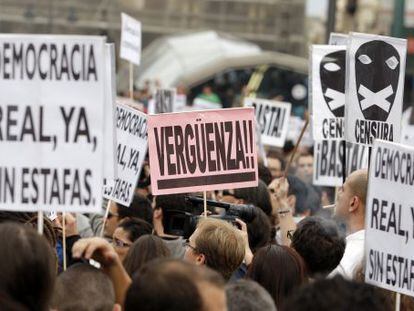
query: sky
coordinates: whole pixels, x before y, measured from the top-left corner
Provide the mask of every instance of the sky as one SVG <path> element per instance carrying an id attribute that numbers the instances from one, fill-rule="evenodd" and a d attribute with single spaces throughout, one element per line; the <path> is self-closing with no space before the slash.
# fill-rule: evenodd
<path id="1" fill-rule="evenodd" d="M 307 0 L 306 7 L 306 14 L 307 16 L 316 17 L 325 17 L 327 13 L 327 10 L 328 0 Z"/>

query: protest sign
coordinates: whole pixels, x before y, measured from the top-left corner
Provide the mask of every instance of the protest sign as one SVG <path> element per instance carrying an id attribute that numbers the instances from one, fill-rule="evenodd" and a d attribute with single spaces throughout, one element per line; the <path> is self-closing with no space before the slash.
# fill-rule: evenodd
<path id="1" fill-rule="evenodd" d="M 289 103 L 270 100 L 251 98 L 244 98 L 244 107 L 251 107 L 255 108 L 255 114 L 257 123 L 261 130 L 262 144 L 278 147 L 283 147 L 287 134 L 291 109 L 291 104 Z"/>
<path id="2" fill-rule="evenodd" d="M 209 101 L 203 98 L 195 98 L 193 101 L 192 109 L 197 110 L 219 109 L 223 107 L 220 105 L 222 104 L 210 101 Z"/>
<path id="3" fill-rule="evenodd" d="M 256 187 L 258 183 L 257 158 L 255 136 L 255 125 L 254 112 L 252 108 L 235 108 L 217 110 L 199 111 L 153 115 L 149 116 L 148 125 L 148 131 L 149 149 L 152 190 L 155 195 L 239 188 L 246 187 Z"/>
<path id="4" fill-rule="evenodd" d="M 412 197 L 414 190 L 414 148 L 390 142 L 375 140 L 371 158 L 366 209 L 365 231 L 365 282 L 407 295 L 414 296 L 414 207 Z"/>
<path id="5" fill-rule="evenodd" d="M 345 98 L 345 72 L 346 46 L 313 45 L 311 51 L 311 83 L 312 95 L 311 99 L 312 127 L 313 136 L 315 140 L 339 140 L 344 138 L 344 120 Z"/>
<path id="6" fill-rule="evenodd" d="M 368 167 L 368 147 L 361 145 L 353 144 L 348 142 L 335 140 L 325 140 L 321 141 L 315 141 L 314 150 L 314 158 L 313 185 L 338 187 L 342 185 L 344 179 L 343 173 L 344 169 L 342 164 L 344 159 L 346 160 L 345 171 L 345 177 L 355 170 L 366 168 Z M 346 152 L 344 156 L 344 147 L 346 143 Z"/>
<path id="7" fill-rule="evenodd" d="M 141 55 L 141 23 L 133 18 L 124 13 L 121 14 L 122 26 L 120 48 L 120 57 L 136 65 L 140 65 Z"/>
<path id="8" fill-rule="evenodd" d="M 104 160 L 104 180 L 112 180 L 116 178 L 116 156 L 115 152 L 116 144 L 115 117 L 116 80 L 115 65 L 115 49 L 114 44 L 106 44 L 105 49 L 105 71 L 106 75 L 105 86 L 105 116 L 104 139 L 104 153 L 105 151 Z"/>
<path id="9" fill-rule="evenodd" d="M 347 52 L 347 73 L 345 119 L 345 140 L 355 143 L 369 145 L 373 144 L 374 139 L 380 139 L 390 141 L 399 142 L 401 135 L 401 123 L 406 57 L 406 40 L 388 37 L 355 33 L 350 34 Z"/>
<path id="10" fill-rule="evenodd" d="M 187 103 L 187 96 L 184 94 L 176 94 L 175 99 L 175 103 L 173 109 L 174 107 L 174 112 L 178 112 L 185 111 Z"/>
<path id="11" fill-rule="evenodd" d="M 328 44 L 331 45 L 347 45 L 349 36 L 346 34 L 344 34 L 332 32 L 331 31 Z"/>
<path id="12" fill-rule="evenodd" d="M 154 95 L 154 99 L 150 103 L 151 107 L 148 108 L 148 112 L 157 114 L 160 113 L 169 113 L 174 111 L 176 92 L 176 90 L 171 88 L 172 89 L 157 89 Z"/>
<path id="13" fill-rule="evenodd" d="M 140 175 L 141 169 L 147 150 L 147 118 L 145 114 L 125 105 L 117 103 L 116 111 L 117 145 L 117 169 L 118 175 L 113 184 L 104 188 L 104 197 L 126 206 L 129 206 L 133 198 L 135 188 Z"/>
<path id="14" fill-rule="evenodd" d="M 105 38 L 90 36 L 26 35 L 0 35 L 0 142 L 1 146 L 0 161 L 0 209 L 22 211 L 56 211 L 96 212 L 101 209 L 103 170 L 103 146 L 105 95 Z"/>

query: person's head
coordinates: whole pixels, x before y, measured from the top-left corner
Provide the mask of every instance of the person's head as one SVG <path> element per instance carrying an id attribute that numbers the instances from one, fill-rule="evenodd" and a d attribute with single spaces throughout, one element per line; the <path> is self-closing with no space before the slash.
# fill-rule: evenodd
<path id="1" fill-rule="evenodd" d="M 271 241 L 272 227 L 269 218 L 260 208 L 254 207 L 256 211 L 255 213 L 256 215 L 252 221 L 247 223 L 247 227 L 249 244 L 251 251 L 252 249 L 253 254 L 257 249 L 266 245 Z"/>
<path id="2" fill-rule="evenodd" d="M 59 275 L 56 282 L 55 290 L 51 306 L 59 311 L 109 311 L 120 310 L 120 306 L 115 304 L 115 295 L 112 283 L 106 274 L 100 270 L 91 266 L 92 265 L 82 263 L 73 265 Z"/>
<path id="3" fill-rule="evenodd" d="M 297 177 L 293 175 L 287 175 L 288 189 L 288 195 L 287 200 L 290 207 L 294 212 L 295 215 L 306 215 L 310 214 L 310 208 L 307 201 L 308 195 L 308 189 L 305 183 Z"/>
<path id="4" fill-rule="evenodd" d="M 296 174 L 296 176 L 306 183 L 310 183 L 312 182 L 313 174 L 313 155 L 309 153 L 303 153 L 305 154 L 300 154 L 297 159 Z"/>
<path id="5" fill-rule="evenodd" d="M 306 282 L 305 267 L 302 259 L 295 250 L 286 246 L 282 246 L 273 244 L 264 247 L 256 251 L 248 271 L 247 277 L 257 282 L 267 290 L 272 297 L 277 307 L 279 307 L 290 294 L 300 286 Z"/>
<path id="6" fill-rule="evenodd" d="M 159 258 L 166 258 L 170 256 L 170 252 L 164 241 L 160 238 L 156 236 L 152 235 L 144 235 L 137 239 L 131 246 L 123 262 L 125 269 L 131 277 L 137 271 L 146 263 L 152 260 Z"/>
<path id="7" fill-rule="evenodd" d="M 258 207 L 264 211 L 266 215 L 270 216 L 272 212 L 272 206 L 269 192 L 265 183 L 260 179 L 257 187 L 245 188 L 240 188 L 234 189 L 234 196 L 237 200 L 236 204 L 237 203 L 244 204 L 252 204 Z"/>
<path id="8" fill-rule="evenodd" d="M 318 280 L 303 287 L 294 293 L 286 301 L 281 310 L 291 310 L 300 311 L 315 310 L 322 311 L 341 310 L 364 311 L 366 310 L 379 311 L 391 310 L 391 305 L 386 296 L 381 293 L 379 289 L 367 284 L 344 280 L 341 276 L 335 276 L 337 277 Z"/>
<path id="9" fill-rule="evenodd" d="M 125 303 L 125 311 L 161 311 L 165 310 L 176 311 L 216 311 L 226 310 L 226 300 L 224 288 L 224 280 L 218 273 L 205 267 L 200 267 L 181 261 L 169 259 L 152 261 L 141 268 L 134 277 L 132 283 L 127 292 Z"/>
<path id="10" fill-rule="evenodd" d="M 347 178 L 345 182 L 338 192 L 336 204 L 335 209 L 335 217 L 346 222 L 348 226 L 351 225 L 350 222 L 356 223 L 363 226 L 365 217 L 365 208 L 367 192 L 368 182 L 368 174 L 367 170 L 358 170 L 351 173 Z"/>
<path id="11" fill-rule="evenodd" d="M 267 157 L 268 167 L 272 176 L 272 179 L 278 178 L 282 176 L 285 169 L 285 162 L 282 154 L 277 152 L 270 152 Z"/>
<path id="12" fill-rule="evenodd" d="M 152 223 L 152 211 L 151 202 L 144 196 L 139 194 L 135 194 L 130 206 L 129 207 L 121 205 L 111 200 L 109 209 L 108 216 L 105 222 L 105 231 L 104 229 L 105 236 L 111 238 L 113 234 L 119 223 L 123 220 L 127 218 L 139 218 L 144 220 L 148 222 L 148 223 Z"/>
<path id="13" fill-rule="evenodd" d="M 186 261 L 194 263 L 198 265 L 205 265 L 219 272 L 226 280 L 230 279 L 232 274 L 242 263 L 245 253 L 245 248 L 243 238 L 239 231 L 230 224 L 222 220 L 208 218 L 204 219 L 200 219 L 196 229 L 189 239 L 184 258 Z"/>
<path id="14" fill-rule="evenodd" d="M 160 236 L 164 235 L 164 227 L 167 227 L 168 218 L 167 215 L 170 211 L 176 211 L 185 212 L 187 203 L 186 204 L 186 199 L 184 194 L 172 194 L 168 195 L 162 195 L 154 197 L 153 221 L 155 232 Z"/>
<path id="15" fill-rule="evenodd" d="M 345 250 L 345 239 L 340 235 L 335 222 L 318 217 L 312 216 L 313 217 L 308 217 L 299 222 L 297 228 L 292 237 L 291 247 L 295 249 L 304 260 L 309 274 L 315 276 L 319 274 L 326 275 L 338 266 L 341 260 Z"/>
<path id="16" fill-rule="evenodd" d="M 45 238 L 41 236 L 31 227 L 15 223 L 2 223 L 0 226 L 0 253 L 2 257 L 0 261 L 0 297 L 7 297 L 10 303 L 15 302 L 30 310 L 37 310 L 42 311 L 48 309 L 54 286 L 57 267 L 56 258 L 52 249 Z"/>
<path id="17" fill-rule="evenodd" d="M 266 185 L 269 185 L 273 178 L 270 169 L 263 164 L 264 163 L 260 161 L 258 164 L 258 171 L 259 179 L 263 181 Z"/>
<path id="18" fill-rule="evenodd" d="M 208 95 L 209 95 L 213 93 L 213 89 L 212 89 L 211 85 L 207 84 L 208 85 L 204 85 L 202 89 L 202 93 Z"/>
<path id="19" fill-rule="evenodd" d="M 122 221 L 114 231 L 112 240 L 116 251 L 121 259 L 122 260 L 124 259 L 131 245 L 140 237 L 144 235 L 152 234 L 152 226 L 145 221 L 137 218 L 129 218 Z"/>
<path id="20" fill-rule="evenodd" d="M 239 280 L 239 281 L 229 284 L 226 287 L 227 306 L 229 311 L 277 311 L 273 300 L 269 293 L 261 286 L 257 283 L 253 281 L 249 280 Z"/>

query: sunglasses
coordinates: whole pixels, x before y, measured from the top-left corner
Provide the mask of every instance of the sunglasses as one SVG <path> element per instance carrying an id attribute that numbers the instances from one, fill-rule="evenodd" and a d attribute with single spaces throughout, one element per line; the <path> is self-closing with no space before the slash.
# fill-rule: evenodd
<path id="1" fill-rule="evenodd" d="M 116 247 L 122 248 L 126 247 L 130 247 L 131 245 L 131 243 L 127 243 L 120 240 L 116 238 L 114 239 L 113 240 L 113 245 Z"/>

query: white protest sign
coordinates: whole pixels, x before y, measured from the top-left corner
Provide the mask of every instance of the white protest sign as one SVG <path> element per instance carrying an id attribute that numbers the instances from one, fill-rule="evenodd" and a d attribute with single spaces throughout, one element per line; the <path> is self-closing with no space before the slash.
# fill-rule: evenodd
<path id="1" fill-rule="evenodd" d="M 255 135 L 255 123 L 254 112 L 252 108 L 225 109 L 150 115 L 148 122 L 149 156 L 151 175 L 151 186 L 154 195 L 240 188 L 247 187 L 257 187 L 258 181 L 257 158 Z"/>
<path id="2" fill-rule="evenodd" d="M 244 98 L 244 107 L 251 107 L 255 108 L 255 112 L 256 120 L 261 130 L 262 144 L 279 147 L 283 147 L 285 142 L 288 129 L 291 107 L 290 103 L 254 98 Z"/>
<path id="3" fill-rule="evenodd" d="M 401 135 L 401 125 L 402 107 L 406 61 L 406 39 L 401 39 L 374 35 L 351 33 L 347 51 L 347 73 L 345 119 L 345 137 L 347 141 L 360 144 L 372 145 L 374 139 L 380 139 L 390 141 L 399 142 Z"/>
<path id="4" fill-rule="evenodd" d="M 151 103 L 152 106 L 153 104 L 153 108 L 149 109 L 149 113 L 169 113 L 174 111 L 176 93 L 176 89 L 170 88 L 166 88 L 168 89 L 158 89 L 156 90 L 154 95 L 154 99 Z"/>
<path id="5" fill-rule="evenodd" d="M 203 98 L 195 98 L 193 101 L 192 109 L 195 110 L 203 110 L 214 109 L 218 109 L 222 108 L 222 105 L 219 103 L 212 102 L 207 100 Z"/>
<path id="6" fill-rule="evenodd" d="M 331 45 L 347 45 L 349 36 L 346 34 L 344 34 L 332 32 L 331 31 L 328 44 Z"/>
<path id="7" fill-rule="evenodd" d="M 103 146 L 105 95 L 105 38 L 90 36 L 28 35 L 0 35 L 0 116 L 0 142 L 1 146 L 0 161 L 0 209 L 22 211 L 55 211 L 96 212 L 101 209 L 103 172 Z"/>
<path id="8" fill-rule="evenodd" d="M 184 94 L 176 94 L 175 99 L 174 112 L 178 112 L 185 111 L 187 103 L 187 96 Z"/>
<path id="9" fill-rule="evenodd" d="M 315 141 L 314 150 L 314 159 L 313 184 L 319 186 L 327 186 L 338 187 L 343 185 L 343 165 L 345 141 L 331 140 L 324 140 L 322 141 Z M 359 169 L 363 169 L 368 167 L 368 147 L 347 142 L 346 145 L 346 155 L 345 153 L 346 165 L 345 167 L 346 171 L 345 176 L 348 176 L 352 172 Z"/>
<path id="10" fill-rule="evenodd" d="M 116 109 L 117 143 L 117 156 L 118 176 L 113 186 L 104 187 L 104 197 L 128 207 L 132 200 L 136 186 L 147 150 L 147 118 L 145 114 L 122 104 L 118 103 Z"/>
<path id="11" fill-rule="evenodd" d="M 105 74 L 106 72 L 105 89 L 106 93 L 105 98 L 105 116 L 104 139 L 104 150 L 105 154 L 104 159 L 104 179 L 108 180 L 112 180 L 116 178 L 116 155 L 115 150 L 116 146 L 115 113 L 116 84 L 115 61 L 115 49 L 114 44 L 106 44 L 105 51 Z"/>
<path id="12" fill-rule="evenodd" d="M 370 166 L 365 225 L 365 282 L 407 295 L 414 296 L 414 206 L 413 202 L 414 184 L 414 148 L 399 144 L 375 140 L 373 147 Z"/>
<path id="13" fill-rule="evenodd" d="M 121 58 L 131 62 L 136 65 L 140 65 L 141 55 L 141 23 L 133 18 L 124 13 L 121 14 L 122 26 L 120 48 L 120 56 Z"/>
<path id="14" fill-rule="evenodd" d="M 313 136 L 315 140 L 339 140 L 344 138 L 344 120 L 345 98 L 345 72 L 346 46 L 313 45 L 311 51 L 311 85 L 312 93 L 311 101 L 312 107 L 311 111 L 312 129 Z"/>

